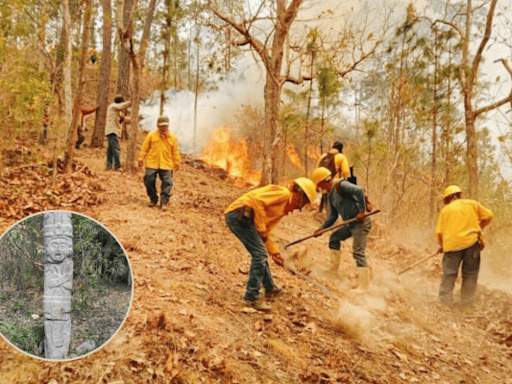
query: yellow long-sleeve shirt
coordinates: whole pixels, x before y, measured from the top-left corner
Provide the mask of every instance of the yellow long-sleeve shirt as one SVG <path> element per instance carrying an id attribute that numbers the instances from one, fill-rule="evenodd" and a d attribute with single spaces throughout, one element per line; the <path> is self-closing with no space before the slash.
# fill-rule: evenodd
<path id="1" fill-rule="evenodd" d="M 253 190 L 243 195 L 226 208 L 225 214 L 233 211 L 243 206 L 250 206 L 254 211 L 254 223 L 261 236 L 267 238 L 266 246 L 270 256 L 279 253 L 279 248 L 270 236 L 273 228 L 285 215 L 285 207 L 290 200 L 292 195 L 291 191 L 285 187 L 270 184 L 264 187 Z"/>
<path id="2" fill-rule="evenodd" d="M 147 135 L 142 146 L 138 161 L 145 161 L 145 165 L 147 168 L 156 169 L 173 170 L 176 165 L 181 161 L 178 144 L 177 140 L 173 134 L 167 131 L 163 136 L 157 129 Z"/>
<path id="3" fill-rule="evenodd" d="M 335 155 L 334 159 L 336 170 L 338 170 L 337 174 L 334 177 L 346 179 L 350 176 L 350 169 L 348 160 L 344 154 L 340 153 L 337 149 L 333 148 L 328 152 Z M 321 162 L 327 155 L 327 153 L 323 153 L 319 159 L 317 164 L 317 168 L 320 167 Z"/>
<path id="4" fill-rule="evenodd" d="M 484 241 L 482 229 L 482 221 L 490 222 L 493 217 L 492 211 L 484 207 L 476 201 L 467 199 L 457 199 L 444 207 L 441 211 L 437 223 L 435 237 L 438 244 L 442 244 L 444 252 L 458 251 L 469 247 L 479 241 Z"/>

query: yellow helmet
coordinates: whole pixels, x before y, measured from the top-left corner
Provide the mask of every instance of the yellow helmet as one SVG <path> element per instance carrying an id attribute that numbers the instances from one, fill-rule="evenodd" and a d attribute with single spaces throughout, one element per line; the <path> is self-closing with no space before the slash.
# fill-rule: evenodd
<path id="1" fill-rule="evenodd" d="M 449 196 L 457 193 L 461 193 L 462 192 L 460 188 L 456 185 L 449 185 L 444 191 L 443 195 L 443 199 L 444 199 Z"/>
<path id="2" fill-rule="evenodd" d="M 332 174 L 330 170 L 324 167 L 319 167 L 314 170 L 311 176 L 311 178 L 315 185 L 316 185 L 332 176 Z"/>
<path id="3" fill-rule="evenodd" d="M 306 195 L 310 203 L 312 203 L 316 196 L 316 187 L 314 183 L 310 179 L 303 177 L 294 180 L 294 183 L 299 186 Z"/>

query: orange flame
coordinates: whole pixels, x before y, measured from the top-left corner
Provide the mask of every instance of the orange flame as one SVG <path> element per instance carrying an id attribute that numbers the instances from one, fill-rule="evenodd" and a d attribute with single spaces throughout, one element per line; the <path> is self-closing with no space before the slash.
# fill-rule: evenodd
<path id="1" fill-rule="evenodd" d="M 286 148 L 286 154 L 290 162 L 295 166 L 300 169 L 304 169 L 302 164 L 299 156 L 296 151 L 294 146 L 292 145 L 287 145 Z"/>
<path id="2" fill-rule="evenodd" d="M 202 153 L 201 158 L 207 163 L 211 165 L 220 167 L 226 170 L 229 175 L 237 178 L 241 178 L 254 185 L 258 184 L 261 178 L 261 173 L 252 169 L 252 163 L 249 154 L 249 149 L 246 141 L 242 139 L 235 143 L 232 139 L 229 127 L 220 127 L 213 132 L 207 144 Z"/>

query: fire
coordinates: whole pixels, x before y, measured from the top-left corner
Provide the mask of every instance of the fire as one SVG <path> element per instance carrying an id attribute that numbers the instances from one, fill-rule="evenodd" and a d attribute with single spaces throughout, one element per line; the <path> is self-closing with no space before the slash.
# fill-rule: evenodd
<path id="1" fill-rule="evenodd" d="M 287 145 L 286 148 L 286 154 L 290 162 L 295 166 L 300 169 L 304 169 L 302 164 L 299 156 L 296 151 L 294 146 L 292 145 Z"/>
<path id="2" fill-rule="evenodd" d="M 213 132 L 206 147 L 203 151 L 201 156 L 204 161 L 211 165 L 220 167 L 226 170 L 229 175 L 234 177 L 241 178 L 255 185 L 258 184 L 261 178 L 261 172 L 252 170 L 252 164 L 247 143 L 244 139 L 235 141 L 231 137 L 231 132 L 229 127 L 220 127 Z"/>

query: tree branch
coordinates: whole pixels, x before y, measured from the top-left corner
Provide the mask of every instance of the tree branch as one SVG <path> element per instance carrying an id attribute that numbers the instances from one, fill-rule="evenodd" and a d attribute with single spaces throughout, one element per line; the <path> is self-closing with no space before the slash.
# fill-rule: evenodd
<path id="1" fill-rule="evenodd" d="M 36 262 L 31 259 L 18 245 L 16 242 L 11 243 L 16 247 L 22 256 L 28 261 L 33 264 L 37 267 L 40 267 L 44 269 L 44 265 Z"/>
<path id="2" fill-rule="evenodd" d="M 432 24 L 434 25 L 439 22 L 439 23 L 447 25 L 456 30 L 461 38 L 462 39 L 464 39 L 464 34 L 456 24 L 452 22 L 444 20 L 440 20 L 438 19 Z"/>
<path id="3" fill-rule="evenodd" d="M 481 41 L 474 59 L 470 76 L 469 83 L 471 87 L 473 85 L 478 72 L 479 65 L 481 61 L 483 51 L 490 38 L 492 31 L 492 26 L 494 14 L 497 2 L 497 0 L 491 0 L 491 4 L 486 18 L 486 25 L 483 39 Z"/>

